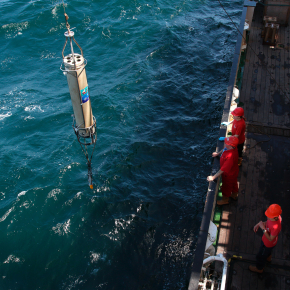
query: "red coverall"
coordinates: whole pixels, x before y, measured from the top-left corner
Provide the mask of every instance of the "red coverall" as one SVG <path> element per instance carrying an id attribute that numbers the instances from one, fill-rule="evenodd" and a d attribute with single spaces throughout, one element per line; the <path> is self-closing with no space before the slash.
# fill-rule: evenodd
<path id="1" fill-rule="evenodd" d="M 239 143 L 237 144 L 241 144 L 245 142 L 245 130 L 246 126 L 245 121 L 242 117 L 242 119 L 238 121 L 236 120 L 233 121 L 232 128 L 232 136 L 236 135 L 240 136 L 238 137 Z"/>
<path id="2" fill-rule="evenodd" d="M 264 234 L 262 238 L 262 242 L 260 248 L 260 249 L 256 257 L 256 266 L 258 270 L 260 270 L 264 269 L 266 262 L 267 259 L 272 253 L 273 248 L 276 246 L 278 239 L 279 232 L 281 231 L 281 223 L 282 219 L 280 215 L 278 221 L 273 221 L 267 220 L 266 225 L 266 229 L 269 235 L 276 236 L 272 241 L 269 241 Z"/>
<path id="3" fill-rule="evenodd" d="M 278 238 L 278 236 L 281 230 L 281 223 L 282 219 L 280 215 L 278 218 L 278 221 L 273 221 L 267 220 L 266 223 L 266 229 L 269 235 L 276 236 L 272 241 L 270 241 L 266 238 L 265 234 L 263 235 L 262 240 L 265 246 L 269 248 L 273 247 L 277 244 Z"/>
<path id="4" fill-rule="evenodd" d="M 238 187 L 237 178 L 239 173 L 238 158 L 238 152 L 237 148 L 229 150 L 225 150 L 222 154 L 220 160 L 220 170 L 223 171 L 222 176 L 222 195 L 226 197 L 230 197 L 233 192 L 238 192 Z"/>

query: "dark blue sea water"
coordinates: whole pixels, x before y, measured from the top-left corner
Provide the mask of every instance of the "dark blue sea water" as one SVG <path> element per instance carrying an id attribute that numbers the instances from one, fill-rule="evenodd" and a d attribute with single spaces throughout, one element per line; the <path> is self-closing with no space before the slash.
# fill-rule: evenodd
<path id="1" fill-rule="evenodd" d="M 72 108 L 66 78 L 59 69 L 62 61 L 61 53 L 65 39 L 65 28 L 62 1 L 25 0 L 1 0 L 0 5 L 1 72 L 0 81 L 0 136 L 1 154 L 0 218 L 0 289 L 186 289 L 190 267 L 193 259 L 196 240 L 208 184 L 206 178 L 211 168 L 211 152 L 215 147 L 237 32 L 217 1 L 190 0 L 176 1 L 98 0 L 64 1 L 71 27 L 75 27 L 75 38 L 82 47 L 88 63 L 86 67 L 93 111 L 97 121 L 98 140 L 92 161 L 94 189 L 88 187 L 86 161 L 72 129 Z M 239 23 L 242 6 L 242 0 L 224 0 L 223 4 L 235 22 Z"/>

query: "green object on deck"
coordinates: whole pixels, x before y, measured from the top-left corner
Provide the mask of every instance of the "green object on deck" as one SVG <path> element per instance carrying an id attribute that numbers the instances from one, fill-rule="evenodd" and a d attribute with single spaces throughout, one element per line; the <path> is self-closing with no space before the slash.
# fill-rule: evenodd
<path id="1" fill-rule="evenodd" d="M 216 247 L 218 239 L 219 231 L 220 230 L 217 230 L 216 235 L 216 237 L 214 243 L 212 244 L 215 248 Z"/>
<path id="2" fill-rule="evenodd" d="M 216 210 L 218 211 L 215 211 L 214 215 L 214 219 L 213 220 L 214 224 L 219 224 L 221 219 L 222 213 L 222 211 L 220 210 Z"/>
<path id="3" fill-rule="evenodd" d="M 213 223 L 217 226 L 217 230 L 216 239 L 214 243 L 213 244 L 214 247 L 218 246 L 217 245 L 218 238 L 219 234 L 219 226 L 221 221 L 222 215 L 222 208 L 220 207 L 215 207 L 215 209 L 213 219 Z M 220 182 L 219 187 L 218 193 L 217 194 L 217 198 L 215 199 L 219 200 L 222 199 L 222 192 L 221 190 L 222 182 Z"/>

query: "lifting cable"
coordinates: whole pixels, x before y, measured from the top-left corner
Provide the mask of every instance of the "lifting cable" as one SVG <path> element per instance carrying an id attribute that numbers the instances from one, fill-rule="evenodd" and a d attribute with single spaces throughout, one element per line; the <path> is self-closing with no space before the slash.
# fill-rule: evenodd
<path id="1" fill-rule="evenodd" d="M 64 0 L 62 0 L 64 12 L 64 14 L 66 14 L 65 9 Z"/>

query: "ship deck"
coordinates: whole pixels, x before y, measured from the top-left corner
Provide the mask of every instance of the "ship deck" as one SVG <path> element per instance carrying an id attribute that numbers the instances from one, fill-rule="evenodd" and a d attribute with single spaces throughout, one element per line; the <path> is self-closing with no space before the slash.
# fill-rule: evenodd
<path id="1" fill-rule="evenodd" d="M 217 245 L 217 254 L 221 253 L 228 259 L 235 255 L 242 258 L 231 259 L 230 266 L 230 274 L 228 278 L 227 289 L 290 289 L 290 161 L 290 52 L 289 27 L 280 27 L 278 31 L 278 43 L 284 44 L 284 48 L 271 48 L 267 45 L 263 45 L 261 34 L 263 27 L 263 6 L 256 6 L 249 38 L 240 96 L 240 102 L 244 103 L 245 116 L 247 124 L 246 137 L 242 166 L 240 167 L 239 182 L 239 196 L 238 201 L 232 201 L 229 205 L 223 206 Z M 255 257 L 261 242 L 262 231 L 253 232 L 253 226 L 261 220 L 266 220 L 264 213 L 267 207 L 274 202 L 281 205 L 283 211 L 282 216 L 282 230 L 279 236 L 277 245 L 273 251 L 272 263 L 266 266 L 263 274 L 252 273 L 248 270 L 248 266 L 255 263 Z"/>

